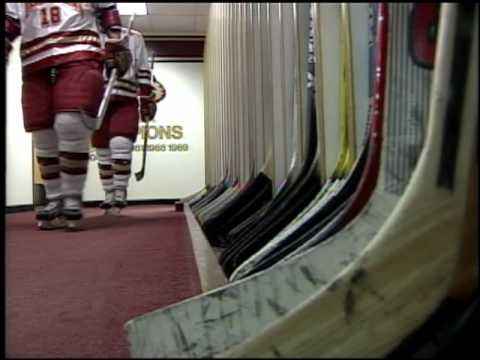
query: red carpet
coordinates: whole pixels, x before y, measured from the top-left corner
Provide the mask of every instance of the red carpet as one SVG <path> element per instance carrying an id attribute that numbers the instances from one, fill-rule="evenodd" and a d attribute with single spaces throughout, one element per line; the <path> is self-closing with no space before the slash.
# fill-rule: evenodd
<path id="1" fill-rule="evenodd" d="M 127 320 L 144 313 L 179 301 L 200 293 L 200 283 L 187 224 L 183 213 L 176 213 L 173 206 L 133 206 L 124 210 L 121 217 L 105 217 L 99 209 L 87 209 L 84 231 L 68 233 L 61 230 L 49 231 L 36 231 L 33 212 L 6 215 L 6 357 L 62 357 L 66 358 L 103 357 L 129 357 L 128 346 L 123 325 Z"/>

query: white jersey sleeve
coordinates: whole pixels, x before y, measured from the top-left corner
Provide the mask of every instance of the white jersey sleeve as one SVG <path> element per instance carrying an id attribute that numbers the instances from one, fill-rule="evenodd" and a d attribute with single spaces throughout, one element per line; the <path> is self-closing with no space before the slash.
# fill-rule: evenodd
<path id="1" fill-rule="evenodd" d="M 152 87 L 151 76 L 151 71 L 149 62 L 148 55 L 145 43 L 143 36 L 139 35 L 136 38 L 137 45 L 136 48 L 136 52 L 135 56 L 137 60 L 136 75 L 137 80 L 139 85 L 142 86 Z M 143 93 L 140 95 L 149 95 Z"/>
<path id="2" fill-rule="evenodd" d="M 150 96 L 153 89 L 152 80 L 152 72 L 150 68 L 150 64 L 148 58 L 148 54 L 146 45 L 142 35 L 137 35 L 137 49 L 136 58 L 138 59 L 137 64 L 137 71 L 136 75 L 139 88 L 139 96 Z"/>

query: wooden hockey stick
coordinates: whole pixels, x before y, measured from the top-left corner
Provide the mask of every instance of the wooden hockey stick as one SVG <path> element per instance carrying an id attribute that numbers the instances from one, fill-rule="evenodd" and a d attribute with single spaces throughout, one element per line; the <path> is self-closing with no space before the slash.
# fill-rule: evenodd
<path id="1" fill-rule="evenodd" d="M 105 90 L 99 109 L 97 113 L 96 130 L 98 130 L 101 128 L 103 121 L 105 115 L 108 107 L 113 89 L 118 76 L 118 72 L 116 68 L 114 68 L 110 75 L 109 81 Z M 135 16 L 135 14 L 132 14 L 129 20 L 126 37 L 129 34 L 133 24 Z M 121 37 L 121 39 L 113 41 L 116 42 L 121 42 L 125 39 Z"/>
<path id="2" fill-rule="evenodd" d="M 144 178 L 146 166 L 146 162 L 147 148 L 149 133 L 149 122 L 154 119 L 151 119 L 147 117 L 145 122 L 144 129 L 144 140 L 142 156 L 142 164 L 141 169 L 137 172 L 135 173 L 135 177 L 137 181 L 141 181 Z M 153 78 L 154 58 L 154 54 L 153 56 L 152 54 L 150 67 L 151 71 L 151 76 L 150 80 L 152 84 L 153 82 Z M 143 117 L 142 113 L 141 116 Z"/>

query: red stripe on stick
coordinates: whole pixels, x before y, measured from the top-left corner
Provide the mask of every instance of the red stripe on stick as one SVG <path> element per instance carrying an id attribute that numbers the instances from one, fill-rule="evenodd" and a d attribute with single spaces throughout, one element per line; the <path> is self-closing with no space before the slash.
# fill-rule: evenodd
<path id="1" fill-rule="evenodd" d="M 346 211 L 346 222 L 348 223 L 358 215 L 370 198 L 376 186 L 380 167 L 381 154 L 383 139 L 383 131 L 384 109 L 387 62 L 388 34 L 388 5 L 380 2 L 379 7 L 377 29 L 377 42 L 379 45 L 376 57 L 376 70 L 374 88 L 375 92 L 372 126 L 369 143 L 369 150 L 366 168 L 358 186 Z"/>

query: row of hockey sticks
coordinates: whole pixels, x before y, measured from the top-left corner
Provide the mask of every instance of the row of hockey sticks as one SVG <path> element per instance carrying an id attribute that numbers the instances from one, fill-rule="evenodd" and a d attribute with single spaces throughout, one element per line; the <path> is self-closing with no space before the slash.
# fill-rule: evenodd
<path id="1" fill-rule="evenodd" d="M 432 311 L 445 294 L 458 254 L 466 194 L 466 174 L 472 160 L 477 124 L 478 29 L 478 9 L 462 5 L 442 5 L 438 48 L 435 63 L 432 95 L 430 99 L 430 71 L 414 62 L 408 48 L 409 18 L 412 4 L 379 4 L 379 15 L 376 91 L 367 169 L 359 186 L 367 201 L 353 221 L 327 241 L 316 245 L 289 260 L 240 281 L 132 320 L 126 324 L 133 354 L 139 356 L 176 356 L 207 357 L 212 355 L 245 357 L 257 356 L 381 356 L 389 352 Z M 380 176 L 372 196 L 368 195 L 372 186 L 371 179 L 380 164 L 379 148 L 381 152 Z M 412 155 L 420 160 L 412 163 Z M 460 19 L 467 26 L 458 26 Z"/>

